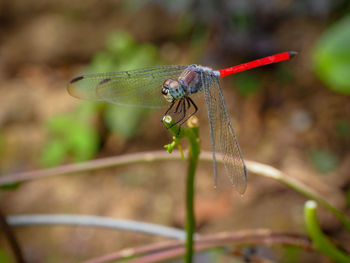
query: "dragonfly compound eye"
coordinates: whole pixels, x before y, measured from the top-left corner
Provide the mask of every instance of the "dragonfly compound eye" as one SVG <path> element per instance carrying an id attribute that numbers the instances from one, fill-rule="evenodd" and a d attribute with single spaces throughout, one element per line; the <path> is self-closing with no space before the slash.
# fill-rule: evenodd
<path id="1" fill-rule="evenodd" d="M 169 92 L 169 88 L 167 86 L 163 85 L 162 90 L 161 89 L 162 94 L 166 96 Z"/>
<path id="2" fill-rule="evenodd" d="M 165 80 L 162 86 L 162 90 L 161 91 L 165 98 L 168 102 L 172 102 L 174 99 L 173 95 L 172 97 L 172 92 L 170 92 L 170 89 L 176 89 L 180 86 L 179 85 L 178 81 L 172 79 L 168 79 L 166 80 Z"/>

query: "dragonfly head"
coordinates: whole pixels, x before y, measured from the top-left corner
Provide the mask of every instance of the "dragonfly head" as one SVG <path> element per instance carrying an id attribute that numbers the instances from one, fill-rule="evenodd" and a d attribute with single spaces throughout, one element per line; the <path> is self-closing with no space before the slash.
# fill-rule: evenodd
<path id="1" fill-rule="evenodd" d="M 179 82 L 179 81 L 171 79 L 167 79 L 163 84 L 162 87 L 162 91 L 161 91 L 165 99 L 169 102 L 182 98 L 184 95 L 184 91 L 182 86 Z"/>

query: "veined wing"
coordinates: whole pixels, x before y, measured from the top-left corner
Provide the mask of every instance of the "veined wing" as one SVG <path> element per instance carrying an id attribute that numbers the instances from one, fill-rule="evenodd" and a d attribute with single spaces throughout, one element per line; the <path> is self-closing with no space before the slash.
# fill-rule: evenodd
<path id="1" fill-rule="evenodd" d="M 220 86 L 218 78 L 215 76 L 211 76 L 205 73 L 202 73 L 202 79 L 204 87 L 205 99 L 207 108 L 212 145 L 214 165 L 215 183 L 216 185 L 216 160 L 215 151 L 221 153 L 223 160 L 226 172 L 235 190 L 242 194 L 245 192 L 247 185 L 247 171 L 239 145 L 226 108 L 224 98 Z M 215 145 L 217 141 L 219 145 Z"/>
<path id="2" fill-rule="evenodd" d="M 149 108 L 159 108 L 169 103 L 163 98 L 161 93 L 162 83 L 169 78 L 177 79 L 182 72 L 187 66 L 160 66 L 134 70 L 110 73 L 90 74 L 79 76 L 71 80 L 67 88 L 69 93 L 74 97 L 87 100 L 100 101 L 104 101 L 121 105 L 126 105 Z"/>

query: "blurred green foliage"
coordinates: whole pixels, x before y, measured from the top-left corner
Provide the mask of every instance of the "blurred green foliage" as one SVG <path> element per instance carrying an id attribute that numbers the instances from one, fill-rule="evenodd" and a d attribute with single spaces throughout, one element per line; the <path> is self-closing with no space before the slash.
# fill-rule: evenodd
<path id="1" fill-rule="evenodd" d="M 300 255 L 301 249 L 299 247 L 291 246 L 285 246 L 284 249 L 283 263 L 293 263 L 300 262 Z"/>
<path id="2" fill-rule="evenodd" d="M 350 123 L 345 120 L 339 120 L 336 124 L 336 129 L 337 135 L 341 138 L 345 139 L 350 137 Z"/>
<path id="3" fill-rule="evenodd" d="M 350 70 L 350 15 L 348 15 L 329 28 L 322 36 L 318 42 L 314 50 L 313 59 L 314 69 L 319 78 L 329 87 L 333 90 L 340 93 L 350 95 L 350 76 L 349 78 Z"/>
<path id="4" fill-rule="evenodd" d="M 230 22 L 231 22 L 231 26 L 238 29 L 239 31 L 243 32 L 247 32 L 253 29 L 256 27 L 256 23 L 255 18 L 252 12 L 253 11 L 248 9 L 250 8 L 246 8 L 242 7 L 235 10 L 231 13 Z"/>
<path id="5" fill-rule="evenodd" d="M 7 184 L 1 185 L 0 184 L 0 189 L 3 190 L 14 190 L 18 188 L 20 188 L 18 187 L 22 184 L 18 182 L 16 182 L 14 183 Z M 1 260 L 0 262 L 1 263 Z"/>
<path id="6" fill-rule="evenodd" d="M 191 35 L 191 45 L 190 43 L 191 58 L 194 62 L 198 60 L 202 57 L 204 52 L 205 52 L 206 44 L 207 43 L 209 38 L 210 32 L 209 28 L 203 24 L 198 24 L 194 26 L 193 31 Z"/>
<path id="7" fill-rule="evenodd" d="M 350 189 L 347 189 L 346 193 L 346 197 L 347 207 L 350 207 Z"/>
<path id="8" fill-rule="evenodd" d="M 193 16 L 189 14 L 184 13 L 180 15 L 182 16 L 178 20 L 176 24 L 175 31 L 174 29 L 178 41 L 182 41 L 188 39 L 189 34 L 190 35 L 193 28 L 193 27 L 197 25 L 198 21 L 197 22 Z"/>
<path id="9" fill-rule="evenodd" d="M 67 114 L 63 115 L 58 115 L 48 120 L 46 124 L 50 139 L 43 148 L 40 160 L 40 164 L 45 167 L 49 167 L 57 165 L 63 162 L 67 156 L 71 156 L 73 160 L 77 162 L 91 159 L 96 153 L 98 149 L 99 139 L 98 135 L 94 127 L 89 122 L 88 115 L 90 111 L 95 109 L 95 106 L 90 103 L 83 103 L 76 112 L 70 115 Z"/>
<path id="10" fill-rule="evenodd" d="M 41 165 L 45 167 L 55 166 L 61 163 L 69 156 L 76 162 L 90 159 L 97 153 L 100 139 L 95 128 L 91 123 L 91 119 L 101 113 L 108 129 L 121 135 L 128 138 L 134 135 L 138 130 L 141 120 L 149 115 L 149 110 L 143 108 L 129 107 L 110 104 L 81 102 L 80 106 L 72 113 L 59 115 L 54 117 L 47 121 L 47 129 L 50 139 L 43 148 L 40 161 Z M 153 65 L 160 65 L 161 61 L 158 58 L 158 50 L 154 45 L 148 44 L 138 44 L 129 34 L 119 31 L 113 33 L 108 37 L 105 48 L 95 54 L 90 65 L 83 73 L 109 72 L 127 70 Z"/>
<path id="11" fill-rule="evenodd" d="M 94 56 L 89 67 L 84 73 L 108 72 L 115 71 L 128 70 L 152 65 L 152 66 L 161 64 L 161 62 L 158 58 L 158 52 L 157 48 L 153 45 L 148 43 L 142 44 L 136 43 L 133 37 L 127 33 L 120 31 L 111 33 L 106 42 L 106 47 L 102 50 L 97 52 Z"/>
<path id="12" fill-rule="evenodd" d="M 290 83 L 293 79 L 294 77 L 293 73 L 291 69 L 288 65 L 282 63 L 282 64 L 279 65 L 277 70 L 276 73 L 276 77 L 277 77 L 279 81 L 286 83 Z"/>
<path id="13" fill-rule="evenodd" d="M 12 262 L 5 252 L 2 250 L 0 250 L 0 263 L 8 263 Z"/>
<path id="14" fill-rule="evenodd" d="M 233 77 L 233 82 L 236 88 L 240 94 L 244 96 L 248 96 L 255 93 L 260 89 L 261 85 L 261 84 L 257 77 L 251 73 L 249 72 L 240 72 L 242 73 L 236 75 L 234 79 Z"/>
<path id="15" fill-rule="evenodd" d="M 145 44 L 138 44 L 129 34 L 119 31 L 111 34 L 107 40 L 105 49 L 96 53 L 92 60 L 87 72 L 108 72 L 128 70 L 149 66 L 161 65 L 161 61 L 158 58 L 158 51 L 155 46 L 147 43 Z M 106 104 L 103 115 L 106 125 L 110 130 L 128 138 L 134 135 L 137 131 L 142 119 L 143 119 L 149 115 L 149 110 L 143 108 L 129 107 L 110 104 Z"/>
<path id="16" fill-rule="evenodd" d="M 10 259 L 4 251 L 0 250 L 0 263 L 7 263 L 11 262 Z"/>
<path id="17" fill-rule="evenodd" d="M 189 51 L 190 51 L 187 55 L 188 61 L 196 61 L 200 60 L 205 52 L 206 46 L 207 48 L 206 42 L 207 43 L 211 34 L 211 28 L 206 25 L 206 24 L 195 21 L 193 16 L 186 14 L 182 14 L 181 18 L 177 22 L 175 30 L 176 34 L 176 40 L 180 42 L 190 42 L 190 46 Z"/>
<path id="18" fill-rule="evenodd" d="M 313 164 L 318 171 L 322 173 L 326 173 L 331 172 L 335 170 L 339 162 L 339 161 L 338 157 L 334 155 L 334 154 L 324 150 L 312 150 L 311 153 L 311 160 Z"/>

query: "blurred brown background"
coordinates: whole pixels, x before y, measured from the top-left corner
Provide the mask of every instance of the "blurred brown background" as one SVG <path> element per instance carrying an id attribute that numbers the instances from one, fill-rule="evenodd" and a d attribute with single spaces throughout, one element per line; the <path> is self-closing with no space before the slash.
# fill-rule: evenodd
<path id="1" fill-rule="evenodd" d="M 329 29 L 347 16 L 350 2 L 345 0 L 269 1 L 220 1 L 202 0 L 180 1 L 72 1 L 14 0 L 0 2 L 0 171 L 3 175 L 79 161 L 144 151 L 160 150 L 172 137 L 159 121 L 163 112 L 125 108 L 118 106 L 80 101 L 69 96 L 65 88 L 69 80 L 82 72 L 118 71 L 163 64 L 200 64 L 219 69 L 280 52 L 293 50 L 300 53 L 290 61 L 227 77 L 221 82 L 228 109 L 246 159 L 269 164 L 307 183 L 323 193 L 324 197 L 348 214 L 350 154 L 350 113 L 349 86 L 332 82 L 324 72 L 338 64 L 334 61 L 319 58 L 342 48 L 325 46 L 339 35 Z M 165 162 L 143 165 L 134 165 L 76 175 L 61 176 L 24 183 L 14 189 L 0 190 L 0 210 L 7 215 L 50 213 L 88 214 L 143 221 L 184 228 L 184 189 L 186 164 L 182 162 Z M 248 190 L 242 198 L 236 193 L 221 172 L 218 188 L 214 191 L 212 164 L 200 163 L 196 179 L 196 219 L 199 233 L 211 233 L 243 229 L 266 228 L 304 233 L 303 208 L 305 197 L 276 182 L 249 173 Z M 165 239 L 133 233 L 90 228 L 50 226 L 14 228 L 28 262 L 77 262 L 99 255 Z M 275 262 L 328 262 L 323 256 L 280 248 L 278 253 L 267 252 Z M 322 209 L 319 217 L 323 228 L 343 247 L 349 250 L 350 241 L 339 222 Z M 202 150 L 210 150 L 209 130 L 204 105 L 199 98 L 196 103 L 201 106 L 199 113 Z M 0 239 L 0 251 L 12 262 L 11 252 L 2 233 Z M 344 64 L 349 66 L 350 56 L 335 57 Z M 347 75 L 341 74 L 343 82 L 349 84 Z"/>

